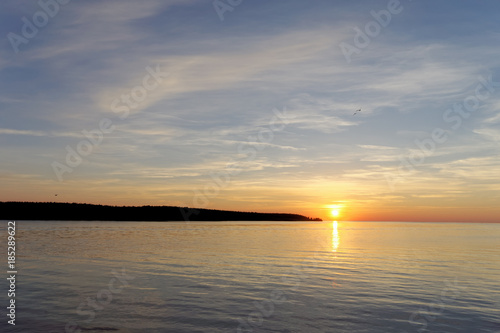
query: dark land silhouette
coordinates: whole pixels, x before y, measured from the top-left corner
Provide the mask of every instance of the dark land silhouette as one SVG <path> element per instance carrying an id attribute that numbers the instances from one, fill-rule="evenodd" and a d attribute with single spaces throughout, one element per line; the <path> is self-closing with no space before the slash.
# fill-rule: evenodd
<path id="1" fill-rule="evenodd" d="M 298 214 L 276 213 L 265 213 L 230 211 L 206 209 L 197 209 L 184 207 L 168 206 L 114 206 L 74 203 L 36 202 L 0 202 L 0 219 L 17 220 L 59 220 L 82 221 L 322 221 L 318 218 L 310 218 Z"/>

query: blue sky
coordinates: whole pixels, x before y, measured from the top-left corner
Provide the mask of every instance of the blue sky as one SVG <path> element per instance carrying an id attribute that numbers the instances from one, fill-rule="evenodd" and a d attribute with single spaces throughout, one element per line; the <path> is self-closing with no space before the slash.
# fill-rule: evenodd
<path id="1" fill-rule="evenodd" d="M 0 173 L 2 189 L 0 200 L 89 202 L 111 204 L 161 204 L 272 212 L 287 211 L 326 218 L 331 207 L 342 209 L 345 219 L 387 219 L 494 220 L 499 216 L 500 170 L 500 85 L 481 86 L 482 79 L 500 83 L 500 43 L 499 3 L 495 1 L 249 1 L 221 1 L 228 9 L 221 20 L 212 1 L 72 1 L 66 4 L 44 1 L 53 15 L 47 15 L 36 1 L 2 1 L 0 23 L 3 38 L 0 45 Z M 75 151 L 86 137 L 81 132 L 98 129 L 102 120 L 107 118 L 113 127 L 74 168 L 67 163 L 68 146 Z M 115 107 L 125 105 L 121 95 L 147 91 L 123 119 Z M 429 142 L 435 129 L 445 138 L 426 152 L 415 142 Z M 30 23 L 40 19 L 37 33 L 28 37 L 23 35 L 24 16 Z M 384 26 L 376 22 L 372 12 L 390 12 L 390 21 Z M 366 33 L 366 26 L 377 29 L 356 45 L 356 28 Z M 469 100 L 473 111 L 446 111 Z M 345 58 L 341 45 L 356 47 L 358 51 Z M 275 114 L 281 114 L 280 127 L 270 125 Z M 164 72 L 157 83 L 149 72 Z M 237 171 L 230 174 L 228 164 L 237 165 Z M 144 82 L 156 87 L 144 91 Z"/>

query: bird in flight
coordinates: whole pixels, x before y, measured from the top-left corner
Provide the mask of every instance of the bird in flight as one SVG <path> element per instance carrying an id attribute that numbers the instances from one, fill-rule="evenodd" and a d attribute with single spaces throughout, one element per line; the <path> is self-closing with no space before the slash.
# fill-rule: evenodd
<path id="1" fill-rule="evenodd" d="M 357 110 L 356 110 L 353 115 L 355 115 L 359 112 L 361 112 L 361 108 Z"/>

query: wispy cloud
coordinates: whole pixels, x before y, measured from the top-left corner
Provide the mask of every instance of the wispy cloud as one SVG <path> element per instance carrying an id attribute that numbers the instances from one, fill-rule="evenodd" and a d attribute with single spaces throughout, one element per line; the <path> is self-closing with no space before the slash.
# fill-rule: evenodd
<path id="1" fill-rule="evenodd" d="M 8 129 L 4 128 L 0 128 L 0 135 L 4 134 L 5 135 L 21 135 L 25 136 L 44 137 L 64 137 L 71 138 L 71 137 L 75 138 L 82 137 L 81 133 L 80 135 L 75 133 L 67 132 L 58 132 L 46 131 L 24 130 Z"/>

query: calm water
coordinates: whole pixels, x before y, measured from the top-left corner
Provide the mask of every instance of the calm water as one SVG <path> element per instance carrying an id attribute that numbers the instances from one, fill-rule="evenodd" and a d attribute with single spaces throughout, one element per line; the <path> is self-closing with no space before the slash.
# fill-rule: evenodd
<path id="1" fill-rule="evenodd" d="M 84 332 L 351 332 L 500 332 L 500 224 L 326 222 L 318 223 L 258 222 L 141 223 L 137 222 L 53 222 L 17 221 L 17 315 L 15 328 L 7 327 L 11 332 L 63 332 L 77 326 Z M 2 236 L 0 245 L 6 249 L 6 237 Z M 3 221 L 2 232 L 4 236 L 7 223 Z M 3 278 L 2 292 L 8 289 Z"/>

